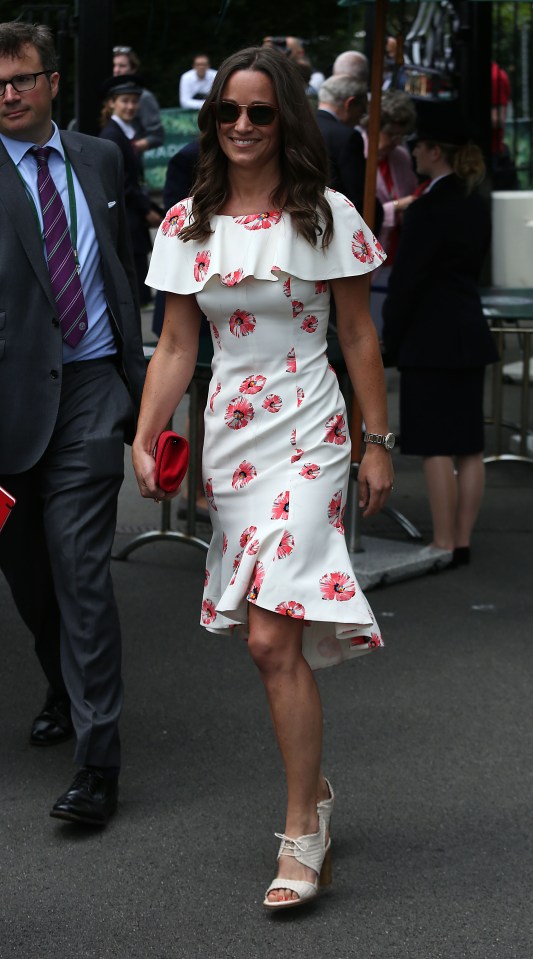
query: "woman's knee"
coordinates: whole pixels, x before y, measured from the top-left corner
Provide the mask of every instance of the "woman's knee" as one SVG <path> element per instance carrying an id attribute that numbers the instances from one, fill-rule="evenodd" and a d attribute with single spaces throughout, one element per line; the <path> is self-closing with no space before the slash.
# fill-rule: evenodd
<path id="1" fill-rule="evenodd" d="M 301 655 L 301 631 L 288 626 L 296 627 L 293 623 L 287 624 L 282 616 L 272 613 L 265 615 L 251 615 L 249 625 L 248 647 L 254 663 L 262 673 L 269 673 L 290 670 Z"/>

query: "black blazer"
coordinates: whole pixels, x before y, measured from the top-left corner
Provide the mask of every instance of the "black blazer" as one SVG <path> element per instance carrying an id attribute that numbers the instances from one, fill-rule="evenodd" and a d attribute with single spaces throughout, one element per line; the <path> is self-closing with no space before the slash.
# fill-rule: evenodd
<path id="1" fill-rule="evenodd" d="M 366 164 L 364 150 L 364 142 L 361 134 L 352 127 L 340 121 L 332 114 L 327 111 L 318 109 L 316 113 L 317 123 L 325 143 L 329 160 L 330 175 L 328 181 L 328 186 L 344 194 L 355 206 L 362 216 L 363 211 Z M 383 221 L 383 209 L 380 201 L 376 198 L 374 232 L 377 236 Z"/>
<path id="2" fill-rule="evenodd" d="M 402 230 L 383 308 L 383 340 L 386 359 L 399 367 L 416 367 L 465 368 L 484 366 L 497 360 L 498 356 L 481 304 L 478 286 L 481 269 L 489 249 L 491 232 L 489 203 L 477 193 L 466 194 L 464 182 L 452 174 L 438 181 L 432 189 L 414 202 L 405 212 Z"/>
<path id="3" fill-rule="evenodd" d="M 150 248 L 148 227 L 146 221 L 146 216 L 151 207 L 151 203 L 148 192 L 142 186 L 143 173 L 142 160 L 121 128 L 114 120 L 110 119 L 100 133 L 100 137 L 116 143 L 122 153 L 124 164 L 124 194 L 126 209 L 132 240 L 133 247 L 136 252 L 145 251 Z"/>
<path id="4" fill-rule="evenodd" d="M 327 149 L 329 159 L 330 171 L 329 186 L 347 196 L 360 212 L 363 208 L 364 186 L 366 165 L 363 140 L 359 133 L 327 111 L 319 109 L 316 113 L 316 119 Z"/>

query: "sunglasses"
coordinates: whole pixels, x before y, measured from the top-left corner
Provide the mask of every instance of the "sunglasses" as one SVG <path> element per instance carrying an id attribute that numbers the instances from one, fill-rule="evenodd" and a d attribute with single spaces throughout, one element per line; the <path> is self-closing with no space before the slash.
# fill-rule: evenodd
<path id="1" fill-rule="evenodd" d="M 222 100 L 212 106 L 215 110 L 216 118 L 219 123 L 231 124 L 237 122 L 241 114 L 242 109 L 246 111 L 250 123 L 256 126 L 270 125 L 276 117 L 278 109 L 272 106 L 265 104 L 240 105 L 232 101 Z"/>

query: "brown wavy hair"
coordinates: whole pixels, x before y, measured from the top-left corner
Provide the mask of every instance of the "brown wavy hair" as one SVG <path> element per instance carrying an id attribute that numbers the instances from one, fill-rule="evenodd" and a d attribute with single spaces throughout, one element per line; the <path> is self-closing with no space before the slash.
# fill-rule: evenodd
<path id="1" fill-rule="evenodd" d="M 318 237 L 322 235 L 322 246 L 326 247 L 333 237 L 333 220 L 330 207 L 323 193 L 327 184 L 327 156 L 324 143 L 308 101 L 301 75 L 288 58 L 278 51 L 264 47 L 250 47 L 236 53 L 225 60 L 217 72 L 212 88 L 199 113 L 198 123 L 200 130 L 200 155 L 196 178 L 192 188 L 192 222 L 179 233 L 183 241 L 192 240 L 204 241 L 213 233 L 210 220 L 224 205 L 228 196 L 228 161 L 219 144 L 214 106 L 220 102 L 225 85 L 232 74 L 241 70 L 261 71 L 271 79 L 279 109 L 280 139 L 280 181 L 271 198 L 273 204 L 291 215 L 295 228 L 311 245 L 316 246 Z"/>

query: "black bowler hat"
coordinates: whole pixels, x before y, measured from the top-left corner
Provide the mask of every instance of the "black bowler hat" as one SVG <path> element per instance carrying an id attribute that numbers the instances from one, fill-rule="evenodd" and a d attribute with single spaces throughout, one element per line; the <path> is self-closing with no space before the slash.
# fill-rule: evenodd
<path id="1" fill-rule="evenodd" d="M 143 90 L 139 75 L 130 74 L 114 75 L 102 83 L 102 94 L 104 98 L 125 94 L 141 94 Z"/>
<path id="2" fill-rule="evenodd" d="M 465 121 L 456 100 L 450 101 L 420 101 L 416 102 L 417 120 L 416 129 L 408 139 L 414 141 L 420 140 L 459 146 L 466 144 L 470 138 L 467 129 Z"/>

